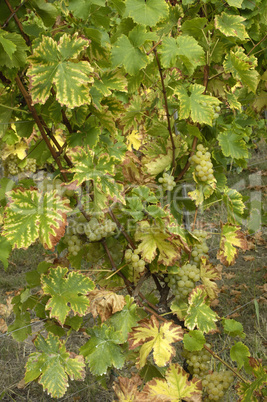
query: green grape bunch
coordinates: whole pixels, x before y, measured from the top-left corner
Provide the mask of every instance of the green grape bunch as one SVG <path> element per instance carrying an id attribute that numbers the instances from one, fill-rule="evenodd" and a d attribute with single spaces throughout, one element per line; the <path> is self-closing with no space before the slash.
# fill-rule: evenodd
<path id="1" fill-rule="evenodd" d="M 207 401 L 220 401 L 233 382 L 234 378 L 234 377 L 231 371 L 225 370 L 226 371 L 222 371 L 218 372 L 216 371 L 210 374 L 207 374 L 203 380 L 202 379 L 202 384 L 205 392 L 207 395 L 204 400 Z"/>
<path id="2" fill-rule="evenodd" d="M 203 350 L 191 352 L 193 351 L 187 351 L 185 348 L 182 354 L 185 359 L 188 366 L 188 370 L 192 375 L 201 379 L 205 378 L 208 373 L 210 369 L 211 360 L 211 356 L 209 352 L 205 349 L 201 349 Z M 207 347 L 211 347 L 211 345 L 207 344 L 206 345 Z"/>
<path id="3" fill-rule="evenodd" d="M 158 179 L 158 182 L 163 185 L 162 186 L 165 191 L 172 191 L 176 185 L 175 181 L 173 176 L 168 174 L 169 173 L 163 173 L 163 176 Z"/>
<path id="4" fill-rule="evenodd" d="M 169 274 L 165 279 L 165 281 L 171 289 L 174 296 L 177 301 L 185 299 L 194 288 L 196 283 L 200 278 L 200 271 L 198 267 L 194 264 L 189 264 L 189 263 L 182 266 L 179 270 L 177 274 Z"/>
<path id="5" fill-rule="evenodd" d="M 131 249 L 127 249 L 125 252 L 125 260 L 130 267 L 133 268 L 134 272 L 138 273 L 139 274 L 143 272 L 144 272 L 146 263 L 145 262 L 140 256 L 137 248 L 136 250 L 135 248 L 134 253 Z"/>
<path id="6" fill-rule="evenodd" d="M 197 229 L 193 231 L 193 234 L 199 239 L 200 243 L 196 244 L 192 249 L 191 254 L 191 256 L 195 264 L 200 265 L 201 257 L 208 257 L 208 253 L 207 255 L 209 249 L 206 242 L 207 236 L 207 232 L 202 230 L 197 230 Z"/>
<path id="7" fill-rule="evenodd" d="M 32 158 L 27 158 L 25 162 L 24 160 L 22 164 L 22 162 L 18 157 L 18 156 L 14 154 L 10 154 L 5 160 L 4 163 L 4 168 L 5 174 L 6 176 L 10 175 L 14 176 L 24 172 L 25 173 L 35 173 L 36 171 L 36 160 Z"/>
<path id="8" fill-rule="evenodd" d="M 109 219 L 107 219 L 103 222 L 100 222 L 97 218 L 93 217 L 90 221 L 85 224 L 84 225 L 84 231 L 89 241 L 100 241 L 101 239 L 115 234 L 115 233 L 116 227 L 117 229 L 116 223 Z"/>
<path id="9" fill-rule="evenodd" d="M 205 148 L 202 144 L 198 144 L 200 145 L 197 145 L 197 152 L 189 158 L 189 162 L 192 164 L 195 169 L 195 175 L 197 179 L 198 180 L 202 182 L 210 183 L 214 182 L 215 179 L 213 174 L 214 172 L 213 168 L 213 164 L 211 161 L 211 155 L 209 151 L 208 153 L 208 148 Z"/>

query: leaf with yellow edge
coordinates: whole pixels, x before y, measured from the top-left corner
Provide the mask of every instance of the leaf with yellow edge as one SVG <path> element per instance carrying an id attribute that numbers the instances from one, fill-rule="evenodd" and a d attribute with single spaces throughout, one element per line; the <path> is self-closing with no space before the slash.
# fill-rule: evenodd
<path id="1" fill-rule="evenodd" d="M 184 400 L 194 402 L 202 402 L 202 387 L 201 380 L 194 377 L 190 382 L 188 379 L 189 375 L 180 365 L 176 363 L 171 365 L 166 372 L 165 379 L 155 378 L 147 383 L 138 398 L 138 401 L 143 402 L 172 402 L 170 401 L 176 402 Z"/>
<path id="2" fill-rule="evenodd" d="M 126 141 L 127 145 L 127 149 L 130 151 L 131 151 L 133 147 L 133 149 L 137 150 L 141 147 L 142 143 L 141 141 L 141 137 L 138 131 L 137 130 L 133 130 L 130 134 L 127 135 L 127 139 Z"/>
<path id="3" fill-rule="evenodd" d="M 63 396 L 67 390 L 68 384 L 68 375 L 70 379 L 83 380 L 85 376 L 85 365 L 83 356 L 77 355 L 66 350 L 65 343 L 60 341 L 58 337 L 50 333 L 49 333 L 46 339 L 41 335 L 38 335 L 34 343 L 36 347 L 37 351 L 31 354 L 26 365 L 25 384 L 38 378 L 38 381 L 48 393 L 50 393 L 53 398 L 59 398 Z"/>
<path id="4" fill-rule="evenodd" d="M 142 379 L 137 375 L 133 375 L 130 379 L 126 377 L 119 377 L 118 379 L 118 383 L 116 383 L 113 387 L 119 402 L 137 402 L 138 400 L 138 396 L 139 392 L 138 387 L 143 383 Z"/>
<path id="5" fill-rule="evenodd" d="M 238 253 L 237 247 L 238 247 L 245 251 L 248 249 L 247 241 L 244 234 L 241 232 L 240 227 L 228 223 L 222 226 L 221 234 L 220 249 L 218 250 L 217 257 L 223 264 L 227 266 L 232 265 L 235 261 L 237 257 Z"/>
<path id="6" fill-rule="evenodd" d="M 4 222 L 2 235 L 6 237 L 12 245 L 12 248 L 27 248 L 38 239 L 46 249 L 53 249 L 64 234 L 67 223 L 66 214 L 70 209 L 69 205 L 69 200 L 60 197 L 59 193 L 55 190 L 45 192 L 41 192 L 33 187 L 29 189 L 18 188 L 7 193 L 9 202 L 5 210 Z"/>
<path id="7" fill-rule="evenodd" d="M 213 281 L 219 280 L 221 279 L 221 275 L 219 271 L 217 270 L 215 266 L 208 262 L 206 258 L 201 258 L 200 273 L 201 280 L 208 295 L 211 300 L 213 300 L 217 298 L 219 290 L 217 284 Z"/>
<path id="8" fill-rule="evenodd" d="M 27 144 L 23 142 L 20 142 L 13 145 L 7 145 L 1 152 L 1 157 L 2 159 L 6 159 L 9 155 L 17 155 L 20 160 L 24 159 L 27 155 L 26 151 L 27 147 Z"/>
<path id="9" fill-rule="evenodd" d="M 141 346 L 139 360 L 139 367 L 142 368 L 145 364 L 149 354 L 153 349 L 153 357 L 157 366 L 161 367 L 167 365 L 175 354 L 175 347 L 170 344 L 182 340 L 183 336 L 183 331 L 181 327 L 176 325 L 172 322 L 165 322 L 160 325 L 155 316 L 151 316 L 151 318 L 141 320 L 138 327 L 134 327 L 128 338 L 129 345 L 129 349 L 134 349 Z"/>
<path id="10" fill-rule="evenodd" d="M 100 289 L 100 290 L 91 291 L 88 296 L 90 301 L 90 306 L 89 310 L 92 314 L 95 319 L 99 315 L 103 323 L 106 320 L 112 315 L 119 311 L 121 311 L 126 303 L 123 295 L 118 295 L 112 291 Z"/>
<path id="11" fill-rule="evenodd" d="M 164 231 L 164 228 L 161 228 L 150 225 L 148 221 L 140 221 L 135 234 L 135 240 L 141 242 L 138 246 L 138 250 L 142 255 L 142 257 L 146 262 L 151 263 L 157 255 L 157 250 L 159 250 L 158 260 L 158 264 L 162 264 L 166 266 L 173 265 L 177 259 L 179 259 L 181 255 L 181 251 L 182 241 L 179 240 L 179 236 L 172 236 Z"/>

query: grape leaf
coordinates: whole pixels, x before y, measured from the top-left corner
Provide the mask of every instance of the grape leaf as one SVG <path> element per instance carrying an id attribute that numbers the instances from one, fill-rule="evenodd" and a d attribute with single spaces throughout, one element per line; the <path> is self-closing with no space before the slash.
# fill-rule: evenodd
<path id="1" fill-rule="evenodd" d="M 216 268 L 216 267 L 209 263 L 207 259 L 205 258 L 201 258 L 200 273 L 201 280 L 205 289 L 210 299 L 213 300 L 217 298 L 219 292 L 218 285 L 213 281 L 219 280 L 221 279 L 221 275 L 219 271 Z"/>
<path id="2" fill-rule="evenodd" d="M 38 14 L 41 18 L 46 27 L 50 27 L 51 26 L 55 23 L 58 12 L 57 8 L 52 4 L 47 2 L 44 0 L 31 0 L 29 7 L 33 9 L 34 12 Z"/>
<path id="3" fill-rule="evenodd" d="M 122 377 L 118 377 L 118 382 L 115 383 L 113 387 L 116 395 L 117 395 L 119 401 L 124 402 L 128 401 L 131 402 L 138 402 L 139 392 L 138 388 L 142 383 L 142 379 L 137 375 L 133 375 L 130 379 L 128 378 Z"/>
<path id="4" fill-rule="evenodd" d="M 243 0 L 226 0 L 228 4 L 232 7 L 240 8 L 242 6 Z"/>
<path id="5" fill-rule="evenodd" d="M 135 234 L 135 241 L 142 241 L 138 246 L 138 251 L 142 254 L 142 258 L 149 263 L 153 261 L 157 254 L 157 248 L 159 251 L 158 260 L 158 264 L 162 264 L 168 266 L 173 265 L 176 260 L 180 258 L 182 242 L 179 240 L 179 236 L 175 236 L 172 240 L 170 234 L 166 233 L 164 228 L 155 228 L 154 224 L 152 226 L 146 221 L 140 221 Z"/>
<path id="6" fill-rule="evenodd" d="M 237 247 L 238 247 L 245 251 L 247 250 L 247 242 L 245 236 L 241 231 L 239 226 L 236 226 L 229 223 L 229 224 L 222 225 L 221 237 L 220 244 L 220 248 L 217 253 L 217 257 L 221 262 L 227 266 L 232 265 L 235 261 L 237 257 L 238 253 Z"/>
<path id="7" fill-rule="evenodd" d="M 163 0 L 126 0 L 125 5 L 126 3 L 125 16 L 132 17 L 134 21 L 138 24 L 148 25 L 151 27 L 155 26 L 157 23 L 168 15 L 168 8 L 166 2 Z"/>
<path id="8" fill-rule="evenodd" d="M 21 313 L 23 312 L 17 312 L 16 315 L 15 321 L 8 327 L 8 330 L 16 341 L 21 342 L 25 340 L 32 333 L 31 324 L 31 318 L 29 313 L 27 312 Z"/>
<path id="9" fill-rule="evenodd" d="M 44 194 L 34 188 L 28 189 L 18 188 L 7 193 L 9 199 L 9 203 L 6 209 L 4 221 L 4 229 L 2 233 L 12 245 L 12 248 L 26 248 L 36 241 L 38 238 L 45 248 L 53 249 L 60 239 L 64 234 L 67 222 L 66 218 L 66 214 L 70 209 L 68 205 L 69 200 L 61 198 L 56 190 L 48 191 Z"/>
<path id="10" fill-rule="evenodd" d="M 245 335 L 243 331 L 243 325 L 239 322 L 236 321 L 232 319 L 223 319 L 222 323 L 223 321 L 224 332 L 229 335 L 235 337 L 235 336 L 239 336 L 244 339 Z"/>
<path id="11" fill-rule="evenodd" d="M 105 0 L 70 0 L 68 8 L 72 12 L 75 17 L 80 18 L 86 21 L 89 17 L 90 11 L 92 4 L 94 4 L 100 6 L 105 6 Z"/>
<path id="12" fill-rule="evenodd" d="M 242 398 L 242 402 L 258 402 L 259 390 L 266 390 L 267 378 L 267 369 L 256 359 L 252 357 L 248 357 L 248 363 L 247 368 L 249 368 L 249 374 L 253 374 L 255 376 L 255 380 L 251 382 L 247 383 L 239 383 L 237 386 L 237 392 Z"/>
<path id="13" fill-rule="evenodd" d="M 44 294 L 51 295 L 51 297 L 46 304 L 46 309 L 50 310 L 50 317 L 53 317 L 57 319 L 61 325 L 63 325 L 67 315 L 71 310 L 80 316 L 85 315 L 89 305 L 87 294 L 94 289 L 94 283 L 88 278 L 77 272 L 70 272 L 66 278 L 68 268 L 58 267 L 50 269 L 49 275 L 42 275 L 41 280 L 42 287 Z"/>
<path id="14" fill-rule="evenodd" d="M 5 270 L 7 269 L 8 265 L 8 259 L 10 255 L 12 248 L 12 246 L 10 242 L 4 237 L 0 234 L 0 260 L 3 264 Z"/>
<path id="15" fill-rule="evenodd" d="M 90 311 L 95 319 L 99 315 L 103 323 L 106 320 L 113 314 L 117 312 L 122 310 L 125 304 L 124 296 L 120 295 L 108 290 L 100 289 L 99 290 L 91 291 L 88 296 L 90 301 L 89 313 Z"/>
<path id="16" fill-rule="evenodd" d="M 88 330 L 90 338 L 80 349 L 81 354 L 85 357 L 87 363 L 88 363 L 92 373 L 95 375 L 101 375 L 106 373 L 108 368 L 113 366 L 119 369 L 123 367 L 125 357 L 119 345 L 121 342 L 121 337 L 119 333 L 110 328 L 105 324 L 100 327 L 95 327 Z"/>
<path id="17" fill-rule="evenodd" d="M 162 44 L 159 48 L 159 52 L 161 55 L 162 66 L 167 68 L 176 66 L 177 60 L 182 62 L 185 66 L 189 74 L 192 75 L 195 69 L 199 65 L 204 64 L 204 52 L 202 48 L 194 38 L 190 36 L 186 35 L 182 35 L 175 39 L 170 37 L 163 38 Z"/>
<path id="18" fill-rule="evenodd" d="M 14 52 L 15 52 L 17 47 L 9 38 L 10 38 L 10 34 L 3 30 L 0 30 L 0 49 L 5 52 L 9 59 L 12 60 L 12 56 Z M 2 46 L 2 50 L 1 48 Z"/>
<path id="19" fill-rule="evenodd" d="M 142 392 L 139 396 L 138 401 L 143 402 L 159 402 L 163 401 L 168 402 L 173 401 L 173 402 L 185 400 L 188 401 L 200 402 L 202 399 L 202 390 L 201 380 L 194 377 L 190 382 L 188 379 L 189 375 L 180 365 L 176 363 L 177 364 L 171 364 L 167 371 L 166 370 L 165 379 L 155 378 L 147 383 L 144 388 Z"/>
<path id="20" fill-rule="evenodd" d="M 224 12 L 220 15 L 215 16 L 215 27 L 226 36 L 233 36 L 237 37 L 242 40 L 245 40 L 248 36 L 243 23 L 246 19 L 245 18 L 238 15 L 231 15 L 227 13 Z"/>
<path id="21" fill-rule="evenodd" d="M 113 326 L 116 331 L 121 334 L 122 342 L 123 343 L 127 340 L 129 332 L 131 331 L 132 327 L 134 327 L 137 323 L 140 318 L 136 310 L 137 310 L 137 306 L 133 301 L 135 300 L 128 295 L 125 298 L 126 304 L 121 311 L 118 312 L 112 315 L 109 320 L 110 325 Z"/>
<path id="22" fill-rule="evenodd" d="M 161 326 L 154 315 L 149 319 L 144 319 L 139 322 L 139 326 L 133 328 L 132 332 L 129 335 L 128 341 L 129 345 L 129 349 L 134 349 L 141 346 L 138 365 L 141 369 L 145 364 L 149 354 L 153 349 L 153 357 L 157 366 L 162 367 L 169 363 L 175 354 L 175 348 L 170 344 L 182 340 L 183 336 L 183 331 L 181 327 L 176 325 L 172 322 L 164 322 Z"/>
<path id="23" fill-rule="evenodd" d="M 134 46 L 127 36 L 122 35 L 113 46 L 111 53 L 112 64 L 113 68 L 118 66 L 123 65 L 125 69 L 125 71 L 131 75 L 135 75 L 137 73 L 148 64 L 148 59 L 147 55 L 138 48 L 139 47 Z"/>
<path id="24" fill-rule="evenodd" d="M 30 62 L 30 66 L 27 73 L 30 79 L 31 85 L 31 94 L 33 104 L 39 103 L 44 104 L 49 97 L 51 88 L 54 84 L 57 90 L 56 99 L 62 106 L 65 105 L 71 108 L 77 107 L 86 104 L 90 103 L 89 84 L 94 81 L 90 74 L 94 71 L 88 61 L 72 61 L 84 50 L 89 46 L 89 40 L 79 37 L 77 33 L 72 36 L 65 34 L 60 38 L 58 43 L 50 37 L 45 36 L 39 46 L 34 50 L 33 55 L 28 58 Z"/>
<path id="25" fill-rule="evenodd" d="M 205 91 L 205 87 L 201 85 L 197 84 L 193 84 L 189 86 L 190 95 L 188 95 L 187 89 L 182 85 L 175 89 L 175 93 L 176 93 L 180 101 L 180 110 L 179 119 L 185 119 L 191 117 L 193 122 L 203 123 L 207 124 L 211 126 L 214 112 L 213 111 L 213 105 L 219 105 L 220 101 L 216 98 L 208 95 L 202 95 Z"/>
<path id="26" fill-rule="evenodd" d="M 204 344 L 206 343 L 206 341 L 202 331 L 196 330 L 192 331 L 189 331 L 188 334 L 185 334 L 183 340 L 184 348 L 190 351 L 198 351 L 202 349 Z"/>
<path id="27" fill-rule="evenodd" d="M 26 62 L 27 54 L 27 46 L 22 36 L 15 33 L 7 32 L 0 29 L 0 66 L 5 66 L 10 69 L 15 68 L 17 69 L 24 66 Z"/>
<path id="28" fill-rule="evenodd" d="M 236 47 L 234 50 L 230 50 L 230 53 L 226 55 L 225 60 L 223 64 L 225 72 L 228 73 L 232 73 L 235 79 L 242 82 L 242 84 L 247 86 L 251 91 L 255 93 L 258 85 L 259 79 L 259 75 L 255 68 L 257 65 L 257 59 L 253 56 L 248 56 L 244 53 L 244 49 L 240 47 Z"/>
<path id="29" fill-rule="evenodd" d="M 63 396 L 67 390 L 68 384 L 68 375 L 71 379 L 82 380 L 85 376 L 85 366 L 83 357 L 67 351 L 64 343 L 59 340 L 59 338 L 50 333 L 49 333 L 46 339 L 41 335 L 38 335 L 34 343 L 36 347 L 37 351 L 29 356 L 26 366 L 25 383 L 38 379 L 38 381 L 51 396 L 55 398 L 59 398 Z"/>
<path id="30" fill-rule="evenodd" d="M 196 326 L 200 331 L 208 333 L 216 329 L 215 321 L 217 321 L 217 315 L 205 302 L 207 295 L 205 291 L 204 291 L 202 287 L 198 286 L 192 291 L 188 298 L 189 306 L 185 320 L 185 324 L 188 329 L 193 330 Z"/>
<path id="31" fill-rule="evenodd" d="M 246 143 L 240 134 L 235 133 L 232 128 L 223 132 L 221 132 L 218 136 L 218 140 L 220 145 L 222 149 L 223 154 L 228 157 L 229 156 L 233 158 L 239 159 L 248 158 L 248 152 L 247 148 Z"/>
<path id="32" fill-rule="evenodd" d="M 238 368 L 239 370 L 248 360 L 248 356 L 249 358 L 250 354 L 248 347 L 241 342 L 237 342 L 232 347 L 230 351 L 230 356 L 232 360 L 237 362 Z"/>
<path id="33" fill-rule="evenodd" d="M 223 198 L 223 201 L 227 208 L 227 213 L 228 221 L 231 223 L 241 223 L 243 213 L 244 213 L 245 206 L 243 202 L 243 198 L 242 196 L 237 190 L 226 187 L 224 190 Z"/>

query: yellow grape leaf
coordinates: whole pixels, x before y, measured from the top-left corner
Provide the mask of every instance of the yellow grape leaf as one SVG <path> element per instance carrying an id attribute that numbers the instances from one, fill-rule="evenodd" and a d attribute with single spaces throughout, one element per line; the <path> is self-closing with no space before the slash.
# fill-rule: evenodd
<path id="1" fill-rule="evenodd" d="M 117 397 L 118 397 L 119 402 L 137 402 L 138 400 L 138 393 L 139 395 L 138 386 L 139 386 L 143 383 L 142 382 L 141 378 L 137 375 L 135 375 L 130 378 L 120 377 L 118 379 L 118 383 L 115 383 L 114 387 L 113 387 Z"/>
<path id="2" fill-rule="evenodd" d="M 159 250 L 158 260 L 158 264 L 162 264 L 166 266 L 173 265 L 177 259 L 180 259 L 182 242 L 179 236 L 174 236 L 169 234 L 165 232 L 165 228 L 156 227 L 152 225 L 150 226 L 149 221 L 141 221 L 135 233 L 135 241 L 142 241 L 138 246 L 138 250 L 142 255 L 142 257 L 146 262 L 151 263 L 157 255 L 157 250 Z"/>
<path id="3" fill-rule="evenodd" d="M 139 394 L 138 401 L 147 402 L 169 402 L 171 401 L 176 402 L 184 400 L 192 402 L 202 402 L 202 387 L 201 380 L 194 377 L 190 382 L 188 379 L 189 375 L 180 365 L 176 363 L 171 365 L 168 369 L 165 375 L 165 379 L 155 378 L 148 382 L 145 386 L 141 394 Z"/>
<path id="4" fill-rule="evenodd" d="M 141 137 L 138 131 L 137 130 L 133 130 L 128 136 L 127 134 L 127 141 L 126 139 L 127 148 L 130 152 L 132 149 L 132 148 L 138 151 L 142 144 L 141 139 Z"/>
<path id="5" fill-rule="evenodd" d="M 139 368 L 143 367 L 150 352 L 153 350 L 153 357 L 157 366 L 161 367 L 167 365 L 175 354 L 176 353 L 175 348 L 172 343 L 183 340 L 183 331 L 181 327 L 176 325 L 172 322 L 165 322 L 160 325 L 155 316 L 151 316 L 151 318 L 141 320 L 138 327 L 134 327 L 128 338 L 129 345 L 129 349 L 134 349 L 141 346 L 139 353 Z"/>
<path id="6" fill-rule="evenodd" d="M 232 265 L 235 261 L 237 257 L 238 253 L 237 246 L 245 251 L 249 248 L 245 236 L 241 231 L 239 226 L 237 226 L 227 223 L 228 224 L 222 225 L 220 245 L 220 249 L 218 250 L 217 257 L 223 264 L 227 266 Z"/>
<path id="7" fill-rule="evenodd" d="M 219 290 L 217 285 L 214 281 L 222 279 L 221 278 L 221 274 L 217 271 L 216 267 L 209 263 L 206 258 L 201 258 L 200 274 L 201 280 L 207 293 L 209 298 L 212 300 L 217 298 Z"/>
<path id="8" fill-rule="evenodd" d="M 14 145 L 8 145 L 2 150 L 1 155 L 2 159 L 4 159 L 4 160 L 10 155 L 17 155 L 20 160 L 24 159 L 27 155 L 26 151 L 27 147 L 27 144 L 22 142 L 20 142 Z"/>
<path id="9" fill-rule="evenodd" d="M 90 292 L 88 296 L 90 301 L 90 305 L 89 310 L 92 314 L 95 319 L 99 315 L 102 321 L 103 322 L 116 312 L 121 311 L 126 303 L 124 297 L 115 293 L 111 291 L 105 290 L 96 290 Z"/>

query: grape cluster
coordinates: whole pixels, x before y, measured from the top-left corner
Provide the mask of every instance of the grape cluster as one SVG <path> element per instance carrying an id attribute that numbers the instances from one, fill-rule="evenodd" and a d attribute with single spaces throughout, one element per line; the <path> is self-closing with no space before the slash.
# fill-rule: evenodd
<path id="1" fill-rule="evenodd" d="M 81 239 L 76 235 L 66 235 L 65 237 L 65 241 L 67 244 L 68 249 L 71 255 L 76 256 L 80 250 L 83 244 Z"/>
<path id="2" fill-rule="evenodd" d="M 199 264 L 200 262 L 201 257 L 208 257 L 208 253 L 207 255 L 209 249 L 206 242 L 207 234 L 207 232 L 200 230 L 195 230 L 194 229 L 193 234 L 199 239 L 200 243 L 196 244 L 192 249 L 191 255 L 195 263 Z"/>
<path id="3" fill-rule="evenodd" d="M 90 241 L 98 241 L 108 236 L 113 235 L 116 228 L 116 223 L 109 219 L 107 219 L 102 223 L 98 221 L 94 216 L 90 221 L 85 224 L 84 225 L 84 232 Z"/>
<path id="4" fill-rule="evenodd" d="M 210 353 L 205 349 L 203 348 L 202 350 L 198 351 L 191 352 L 186 350 L 183 351 L 183 357 L 184 357 L 189 368 L 189 371 L 192 375 L 202 379 L 205 378 L 208 372 L 210 367 L 211 357 Z M 206 344 L 207 347 L 210 347 L 212 345 Z"/>
<path id="5" fill-rule="evenodd" d="M 232 383 L 234 379 L 233 374 L 229 371 L 225 370 L 227 371 L 215 372 L 211 373 L 213 374 L 207 374 L 203 380 L 202 379 L 202 384 L 207 394 L 206 401 L 219 401 L 223 396 L 225 392 L 230 386 Z"/>
<path id="6" fill-rule="evenodd" d="M 220 106 L 213 106 L 213 119 L 217 119 L 219 116 L 221 110 Z"/>
<path id="7" fill-rule="evenodd" d="M 214 181 L 213 169 L 213 165 L 211 161 L 211 155 L 207 148 L 205 148 L 202 144 L 198 144 L 200 145 L 197 145 L 197 151 L 195 155 L 194 155 L 189 158 L 189 162 L 195 167 L 195 174 L 198 180 L 205 182 L 210 183 Z"/>
<path id="8" fill-rule="evenodd" d="M 16 175 L 22 172 L 30 172 L 35 173 L 36 169 L 36 160 L 32 158 L 27 158 L 26 163 L 23 168 L 22 166 L 21 161 L 18 157 L 18 156 L 14 154 L 10 154 L 7 159 L 6 159 L 4 164 L 5 172 L 6 175 Z"/>
<path id="9" fill-rule="evenodd" d="M 134 272 L 138 273 L 138 274 L 143 272 L 145 269 L 145 261 L 141 258 L 137 249 L 134 250 L 134 253 L 131 249 L 127 249 L 125 253 L 125 259 L 129 266 L 132 267 Z"/>
<path id="10" fill-rule="evenodd" d="M 187 263 L 180 268 L 177 274 L 170 274 L 164 279 L 168 284 L 174 295 L 176 300 L 185 299 L 195 286 L 195 284 L 200 278 L 200 271 L 196 265 Z"/>
<path id="11" fill-rule="evenodd" d="M 163 177 L 161 177 L 158 179 L 159 183 L 161 183 L 164 190 L 172 191 L 173 189 L 176 185 L 175 181 L 173 176 L 168 174 L 169 173 L 163 173 Z"/>

